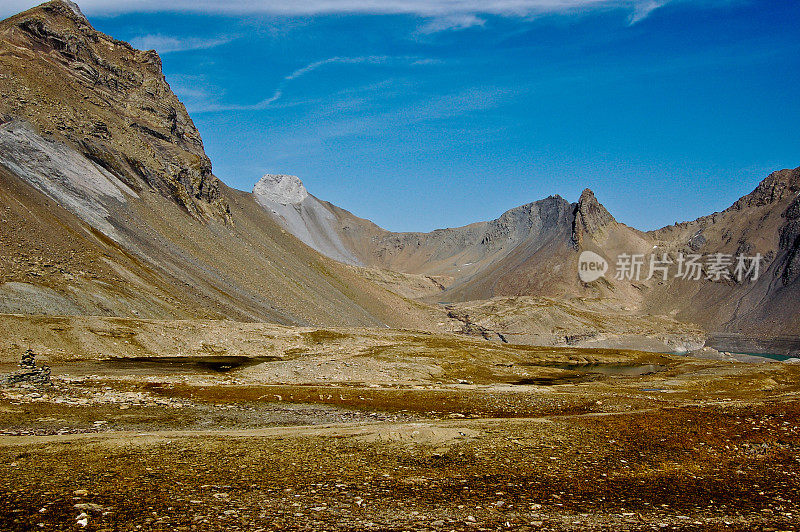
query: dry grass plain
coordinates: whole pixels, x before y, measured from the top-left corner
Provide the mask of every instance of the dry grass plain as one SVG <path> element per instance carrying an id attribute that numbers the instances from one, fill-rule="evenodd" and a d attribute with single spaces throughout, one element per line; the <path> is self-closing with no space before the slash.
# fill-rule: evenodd
<path id="1" fill-rule="evenodd" d="M 272 327 L 270 345 L 247 355 L 172 351 L 166 345 L 149 357 L 132 351 L 87 356 L 50 349 L 46 358 L 53 368 L 52 387 L 17 386 L 0 388 L 0 530 L 21 530 L 796 530 L 800 521 L 800 366 L 780 363 L 744 364 L 626 351 L 514 346 L 452 335 L 402 331 L 293 329 Z M 2 373 L 14 370 L 6 349 Z"/>

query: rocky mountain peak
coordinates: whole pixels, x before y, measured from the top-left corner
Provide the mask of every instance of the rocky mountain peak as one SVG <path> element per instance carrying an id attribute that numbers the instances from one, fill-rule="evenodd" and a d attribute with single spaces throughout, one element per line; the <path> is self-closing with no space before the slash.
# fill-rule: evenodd
<path id="1" fill-rule="evenodd" d="M 73 13 L 75 15 L 80 19 L 84 21 L 88 24 L 88 20 L 83 13 L 80 8 L 77 4 L 69 0 L 54 0 L 51 4 L 62 4 L 69 8 Z"/>
<path id="2" fill-rule="evenodd" d="M 576 248 L 581 246 L 584 235 L 592 235 L 600 231 L 608 225 L 617 222 L 614 218 L 608 211 L 596 198 L 593 192 L 588 188 L 583 191 L 575 208 L 574 214 L 575 218 L 573 224 L 573 243 Z"/>
<path id="3" fill-rule="evenodd" d="M 211 162 L 205 153 L 201 137 L 185 108 L 164 79 L 160 59 L 155 52 L 144 52 L 95 30 L 74 3 L 66 0 L 54 0 L 0 22 L 0 94 L 0 114 L 30 124 L 42 136 L 68 145 L 114 175 L 135 191 L 148 187 L 173 200 L 197 218 L 219 218 L 230 222 L 229 208 L 221 196 L 219 180 L 212 174 Z"/>
<path id="4" fill-rule="evenodd" d="M 254 187 L 253 192 L 257 199 L 277 203 L 283 205 L 292 205 L 300 203 L 309 196 L 308 192 L 302 182 L 297 176 L 278 174 L 267 174 L 258 181 Z"/>
<path id="5" fill-rule="evenodd" d="M 91 26 L 87 18 L 77 4 L 69 0 L 51 0 L 47 2 L 19 14 L 11 18 L 30 18 L 42 14 L 55 20 L 60 17 L 66 18 L 85 25 Z"/>
<path id="6" fill-rule="evenodd" d="M 794 199 L 800 192 L 800 167 L 793 169 L 786 169 L 773 172 L 759 184 L 753 192 L 737 200 L 731 208 L 737 210 L 747 207 L 762 206 L 778 202 L 785 199 L 788 200 Z"/>

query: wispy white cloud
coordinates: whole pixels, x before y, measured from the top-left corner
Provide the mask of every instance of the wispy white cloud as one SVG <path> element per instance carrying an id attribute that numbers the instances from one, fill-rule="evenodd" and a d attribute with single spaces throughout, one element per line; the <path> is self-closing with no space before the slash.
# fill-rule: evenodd
<path id="1" fill-rule="evenodd" d="M 444 61 L 440 59 L 428 58 L 416 60 L 410 63 L 415 66 L 419 66 L 438 65 L 444 64 Z"/>
<path id="2" fill-rule="evenodd" d="M 636 3 L 630 16 L 629 19 L 630 24 L 634 24 L 646 18 L 655 10 L 667 4 L 671 0 L 645 0 Z"/>
<path id="3" fill-rule="evenodd" d="M 232 41 L 232 37 L 203 38 L 189 37 L 176 37 L 157 34 L 151 34 L 134 37 L 130 42 L 137 49 L 148 50 L 153 49 L 162 55 L 170 53 L 204 49 L 209 49 L 226 44 Z"/>
<path id="4" fill-rule="evenodd" d="M 514 91 L 498 87 L 465 88 L 453 93 L 423 96 L 411 102 L 400 102 L 396 105 L 383 106 L 383 110 L 372 108 L 365 109 L 355 105 L 352 113 L 341 112 L 348 104 L 350 98 L 346 98 L 337 105 L 326 103 L 326 111 L 314 110 L 313 121 L 302 118 L 284 128 L 283 132 L 273 131 L 274 138 L 270 145 L 269 161 L 281 161 L 303 154 L 316 153 L 330 143 L 345 139 L 370 137 L 376 139 L 398 135 L 405 135 L 428 123 L 437 123 L 436 127 L 441 133 L 434 149 L 443 149 L 447 145 L 464 145 L 487 142 L 501 134 L 505 126 L 495 123 L 489 128 L 483 128 L 468 121 L 467 125 L 458 121 L 473 114 L 492 110 L 502 105 L 515 95 Z M 313 128 L 309 129 L 309 123 L 313 123 Z"/>
<path id="5" fill-rule="evenodd" d="M 455 93 L 433 96 L 420 103 L 412 103 L 398 109 L 394 109 L 382 115 L 387 128 L 397 123 L 412 124 L 428 121 L 442 120 L 488 110 L 496 107 L 514 94 L 510 89 L 498 87 L 490 88 L 469 88 Z"/>
<path id="6" fill-rule="evenodd" d="M 292 72 L 284 77 L 269 97 L 252 104 L 210 104 L 197 106 L 192 111 L 197 113 L 228 111 L 254 111 L 263 110 L 271 107 L 284 97 L 288 86 L 291 82 L 298 79 L 326 66 L 338 64 L 345 65 L 370 64 L 377 65 L 392 62 L 404 62 L 413 65 L 420 65 L 433 64 L 417 57 L 369 56 L 358 56 L 354 57 L 336 56 L 310 63 Z"/>
<path id="7" fill-rule="evenodd" d="M 317 130 L 320 139 L 328 139 L 367 135 L 377 137 L 405 128 L 411 128 L 423 123 L 440 122 L 494 109 L 513 96 L 513 92 L 505 88 L 495 87 L 491 88 L 469 88 L 452 93 L 422 97 L 415 101 L 393 106 L 378 112 L 357 113 L 347 116 L 335 112 L 327 114 L 321 122 L 328 122 Z"/>
<path id="8" fill-rule="evenodd" d="M 419 28 L 420 33 L 426 34 L 439 32 L 447 30 L 461 30 L 473 27 L 485 25 L 486 21 L 474 14 L 470 13 L 461 13 L 433 18 Z"/>
<path id="9" fill-rule="evenodd" d="M 296 70 L 284 78 L 284 82 L 288 82 L 306 75 L 324 66 L 334 64 L 379 64 L 384 63 L 390 58 L 387 56 L 373 56 L 351 57 L 343 57 L 337 56 L 314 62 Z"/>
<path id="10" fill-rule="evenodd" d="M 85 14 L 116 14 L 136 12 L 189 12 L 239 15 L 244 14 L 263 14 L 296 16 L 345 13 L 376 14 L 411 14 L 431 19 L 431 29 L 438 25 L 443 29 L 456 29 L 479 23 L 481 15 L 492 15 L 524 17 L 551 14 L 584 14 L 591 11 L 613 9 L 629 10 L 631 22 L 640 21 L 655 9 L 671 0 L 305 0 L 297 1 L 275 0 L 175 0 L 165 3 L 161 0 L 81 0 L 80 4 Z M 35 6 L 39 0 L 4 0 L 0 12 L 7 15 Z M 707 2 L 710 0 L 690 0 L 697 2 Z"/>

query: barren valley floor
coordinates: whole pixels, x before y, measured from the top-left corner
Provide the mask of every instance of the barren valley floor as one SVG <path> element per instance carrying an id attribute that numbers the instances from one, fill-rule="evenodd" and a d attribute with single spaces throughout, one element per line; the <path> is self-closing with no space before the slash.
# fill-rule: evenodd
<path id="1" fill-rule="evenodd" d="M 50 354 L 54 385 L 4 387 L 0 393 L 0 527 L 4 530 L 626 530 L 795 530 L 800 520 L 800 366 L 780 363 L 745 364 L 640 353 L 498 345 L 452 336 L 401 331 L 285 330 L 274 331 L 273 359 L 250 361 L 218 355 L 155 359 L 150 362 Z M 1 371 L 15 369 L 7 360 Z"/>

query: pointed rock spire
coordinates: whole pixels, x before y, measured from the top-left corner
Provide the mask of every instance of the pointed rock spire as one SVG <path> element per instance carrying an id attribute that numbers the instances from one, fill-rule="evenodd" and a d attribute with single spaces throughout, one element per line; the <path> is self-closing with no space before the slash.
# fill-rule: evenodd
<path id="1" fill-rule="evenodd" d="M 614 218 L 596 198 L 593 192 L 587 188 L 582 193 L 574 212 L 573 232 L 572 239 L 574 247 L 579 248 L 582 244 L 584 235 L 592 235 L 597 233 L 607 226 L 617 221 Z"/>

